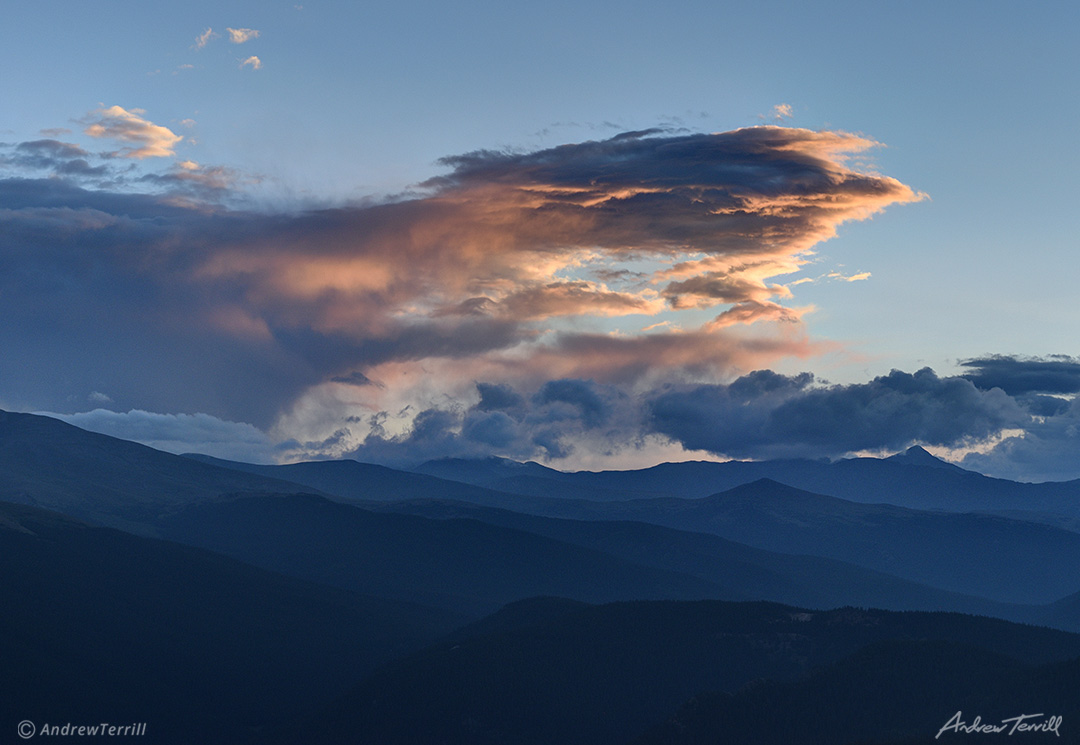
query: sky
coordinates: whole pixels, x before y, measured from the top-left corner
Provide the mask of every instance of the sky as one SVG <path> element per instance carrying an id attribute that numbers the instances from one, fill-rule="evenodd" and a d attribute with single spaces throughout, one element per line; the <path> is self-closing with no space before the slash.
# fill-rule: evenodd
<path id="1" fill-rule="evenodd" d="M 645 467 L 665 460 L 883 455 L 918 444 L 980 473 L 1032 481 L 1080 478 L 1079 338 L 1076 173 L 1080 148 L 1069 132 L 1077 114 L 1078 8 L 1061 1 L 1023 8 L 1000 2 L 674 4 L 338 3 L 74 3 L 45 1 L 8 8 L 0 44 L 0 409 L 50 413 L 87 428 L 165 448 L 266 463 L 341 456 L 405 467 L 430 458 L 502 456 L 568 469 Z"/>

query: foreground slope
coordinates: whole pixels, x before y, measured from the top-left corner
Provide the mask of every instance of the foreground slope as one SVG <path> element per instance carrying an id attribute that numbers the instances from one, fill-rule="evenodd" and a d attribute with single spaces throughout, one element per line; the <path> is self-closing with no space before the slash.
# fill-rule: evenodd
<path id="1" fill-rule="evenodd" d="M 682 602 L 624 603 L 590 607 L 536 599 L 507 609 L 497 616 L 406 659 L 381 668 L 331 708 L 298 729 L 284 730 L 272 742 L 346 743 L 360 740 L 387 744 L 431 742 L 483 745 L 510 742 L 522 745 L 623 743 L 662 723 L 690 698 L 711 691 L 732 695 L 761 680 L 795 683 L 820 667 L 835 664 L 883 642 L 937 643 L 942 663 L 959 665 L 950 678 L 962 692 L 964 672 L 1012 671 L 1031 665 L 1048 665 L 1080 655 L 1080 636 L 957 614 L 905 613 L 852 609 L 818 612 L 766 603 Z M 846 691 L 880 677 L 886 687 L 894 656 L 886 655 L 874 666 L 839 673 Z M 928 713 L 929 720 L 944 723 L 954 702 L 944 698 Z M 767 699 L 771 711 L 759 715 L 782 718 L 790 694 Z M 817 728 L 814 742 L 844 742 Z M 751 742 L 719 733 L 710 742 Z M 857 692 L 864 700 L 879 695 L 872 685 Z M 924 710 L 907 710 L 912 722 L 923 722 Z M 895 717 L 902 716 L 905 698 L 897 700 Z M 1002 663 L 998 668 L 986 667 L 983 658 Z M 902 683 L 919 685 L 918 677 Z"/>
<path id="2" fill-rule="evenodd" d="M 6 727 L 24 719 L 35 722 L 114 723 L 147 722 L 147 740 L 157 743 L 234 743 L 284 718 L 304 715 L 354 682 L 364 671 L 417 647 L 458 624 L 459 616 L 418 606 L 370 598 L 277 575 L 205 551 L 89 525 L 28 506 L 0 503 L 0 663 L 0 719 Z"/>

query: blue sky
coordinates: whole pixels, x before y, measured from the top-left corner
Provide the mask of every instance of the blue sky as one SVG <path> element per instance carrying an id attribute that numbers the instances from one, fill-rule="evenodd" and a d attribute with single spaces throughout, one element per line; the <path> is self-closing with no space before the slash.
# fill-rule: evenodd
<path id="1" fill-rule="evenodd" d="M 1079 279 L 1074 173 L 1080 150 L 1067 133 L 1076 113 L 1076 8 L 1063 2 L 1022 9 L 1003 3 L 654 4 L 505 4 L 199 3 L 182 4 L 41 2 L 9 8 L 0 36 L 0 179 L 8 178 L 7 209 L 24 221 L 64 206 L 81 220 L 65 223 L 59 211 L 26 234 L 9 229 L 0 299 L 18 325 L 4 333 L 9 362 L 0 406 L 82 416 L 81 423 L 178 449 L 222 451 L 228 433 L 243 433 L 244 447 L 224 454 L 264 459 L 350 454 L 396 462 L 407 454 L 505 454 L 568 466 L 643 465 L 670 457 L 731 457 L 733 430 L 692 438 L 656 413 L 676 387 L 725 386 L 760 367 L 788 377 L 811 371 L 816 382 L 783 386 L 787 399 L 862 391 L 894 369 L 910 375 L 929 366 L 943 382 L 967 374 L 979 423 L 960 433 L 910 428 L 886 439 L 829 445 L 755 423 L 763 447 L 738 457 L 882 452 L 919 442 L 965 460 L 984 471 L 1025 478 L 1073 478 L 1070 390 L 1030 390 L 993 401 L 962 362 L 1006 355 L 1018 375 L 1070 362 L 1080 325 L 1072 291 Z M 485 289 L 433 282 L 362 311 L 376 277 L 408 268 L 369 257 L 349 265 L 362 285 L 341 286 L 342 256 L 436 229 L 432 210 L 449 200 L 470 220 L 482 204 L 509 204 L 490 189 L 533 173 L 529 155 L 648 129 L 641 146 L 607 155 L 637 159 L 633 189 L 653 182 L 645 167 L 664 167 L 660 144 L 761 125 L 836 134 L 878 146 L 850 148 L 829 163 L 909 189 L 873 206 L 874 216 L 843 213 L 805 251 L 790 244 L 780 258 L 805 262 L 784 275 L 754 274 L 754 295 L 676 296 L 670 285 L 601 281 L 598 271 L 658 272 L 662 258 L 592 236 L 605 249 L 582 265 L 583 243 L 545 274 L 516 258 L 483 265 Z M 697 333 L 721 313 L 754 301 L 750 322 L 709 327 L 724 355 L 630 375 L 637 362 L 612 353 L 603 365 L 566 352 L 572 335 Z M 386 326 L 342 325 L 359 312 L 395 325 L 424 315 L 431 352 L 385 353 Z M 424 306 L 436 286 L 489 325 L 450 324 L 447 307 Z M 44 140 L 75 146 L 94 175 L 55 167 L 74 152 L 19 146 Z M 120 244 L 85 221 L 92 215 L 138 222 Z M 475 384 L 502 386 L 522 398 L 518 408 L 496 409 Z M 51 229 L 66 237 L 63 256 L 27 259 Z M 581 162 L 548 177 L 562 188 L 591 182 Z M 439 160 L 479 150 L 489 154 L 480 165 Z M 370 226 L 412 220 L 395 239 Z M 138 231 L 163 222 L 172 226 L 168 240 Z M 76 315 L 34 309 L 49 296 Z M 271 342 L 229 341 L 242 328 Z M 591 405 L 606 412 L 603 426 L 585 416 Z M 247 395 L 271 402 L 268 408 L 237 404 Z M 210 336 L 194 333 L 208 318 L 218 326 Z M 454 274 L 437 261 L 416 270 Z M 202 394 L 184 390 L 202 372 Z M 675 357 L 702 340 L 663 350 Z M 32 294 L 25 277 L 46 278 Z"/>

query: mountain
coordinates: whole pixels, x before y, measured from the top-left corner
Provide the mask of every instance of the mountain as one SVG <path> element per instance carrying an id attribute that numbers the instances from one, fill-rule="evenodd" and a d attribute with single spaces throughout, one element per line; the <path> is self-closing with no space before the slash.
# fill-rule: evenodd
<path id="1" fill-rule="evenodd" d="M 665 498 L 609 502 L 545 499 L 530 511 L 544 516 L 579 520 L 644 522 L 690 532 L 705 532 L 768 551 L 828 557 L 937 588 L 1009 603 L 1040 604 L 1054 601 L 1076 591 L 1077 578 L 1073 569 L 1080 561 L 1080 534 L 1044 525 L 989 515 L 911 510 L 890 505 L 857 503 L 812 493 L 765 479 L 701 499 Z"/>
<path id="2" fill-rule="evenodd" d="M 33 507 L 0 503 L 0 607 L 0 669 L 0 717 L 4 722 L 147 723 L 147 740 L 157 743 L 235 743 L 288 718 L 313 714 L 322 703 L 339 695 L 377 665 L 426 644 L 459 624 L 462 617 L 416 605 L 371 598 L 282 576 L 201 550 L 86 524 Z"/>
<path id="3" fill-rule="evenodd" d="M 162 537 L 215 551 L 270 570 L 371 595 L 425 603 L 479 618 L 512 601 L 536 595 L 552 595 L 594 602 L 622 599 L 701 598 L 743 598 L 720 583 L 625 560 L 607 553 L 519 530 L 468 519 L 439 520 L 410 515 L 378 513 L 311 495 L 244 495 L 200 502 L 161 517 L 155 525 Z"/>
<path id="4" fill-rule="evenodd" d="M 962 684 L 965 670 L 1013 673 L 1027 665 L 1048 665 L 1080 655 L 1080 636 L 993 620 L 953 614 L 897 613 L 849 608 L 820 612 L 767 603 L 681 602 L 623 603 L 587 607 L 531 600 L 524 609 L 507 608 L 510 619 L 490 618 L 419 653 L 381 668 L 327 710 L 298 728 L 283 731 L 267 742 L 353 743 L 358 736 L 383 744 L 432 742 L 480 745 L 509 742 L 525 745 L 601 745 L 624 742 L 663 722 L 685 701 L 710 691 L 732 694 L 764 685 L 756 680 L 795 683 L 824 666 L 833 665 L 884 642 L 935 643 L 949 654 L 939 654 L 940 665 L 958 664 L 958 668 L 937 673 Z M 924 667 L 929 679 L 907 678 L 893 682 L 884 661 L 860 677 L 844 671 L 845 688 L 865 698 L 876 698 L 881 688 L 923 685 L 926 691 L 958 690 L 936 684 L 931 666 Z M 922 723 L 926 709 L 906 710 L 904 698 L 874 702 L 881 707 L 893 706 L 893 720 L 907 713 L 913 722 Z M 966 699 L 938 699 L 929 719 L 941 725 Z M 771 701 L 765 720 L 783 720 L 790 700 L 775 696 Z M 819 742 L 835 742 L 824 729 L 810 727 Z M 710 742 L 747 742 L 720 732 Z M 792 698 L 789 704 L 803 711 L 801 700 Z"/>
<path id="5" fill-rule="evenodd" d="M 888 458 L 858 458 L 835 461 L 792 460 L 666 463 L 640 470 L 562 473 L 533 464 L 519 472 L 507 463 L 461 460 L 427 462 L 414 470 L 532 497 L 556 497 L 604 501 L 666 496 L 671 497 L 699 498 L 766 478 L 808 491 L 862 503 L 898 505 L 911 508 L 961 512 L 1014 510 L 1031 513 L 1031 519 L 1042 520 L 1049 516 L 1074 519 L 1080 517 L 1080 481 L 1031 484 L 987 477 L 942 461 L 918 447 Z"/>
<path id="6" fill-rule="evenodd" d="M 956 473 L 970 473 L 964 469 L 954 464 L 949 463 L 933 455 L 921 446 L 912 446 L 902 453 L 898 453 L 882 459 L 887 462 L 897 463 L 902 465 L 928 467 L 944 469 Z"/>
<path id="7" fill-rule="evenodd" d="M 346 499 L 377 502 L 435 498 L 454 500 L 509 509 L 530 509 L 536 500 L 467 483 L 350 460 L 334 460 L 312 461 L 283 465 L 261 465 L 225 460 L 197 454 L 183 456 L 203 463 L 287 482 Z"/>
<path id="8" fill-rule="evenodd" d="M 83 519 L 143 534 L 149 531 L 148 524 L 160 513 L 194 501 L 236 491 L 295 491 L 295 486 L 282 481 L 201 463 L 124 440 L 89 432 L 50 417 L 0 411 L 0 500 L 36 506 Z"/>
<path id="9" fill-rule="evenodd" d="M 849 605 L 899 610 L 930 610 L 967 612 L 1019 621 L 1037 620 L 1057 628 L 1080 631 L 1080 614 L 1054 613 L 1048 608 L 1002 604 L 971 596 L 939 590 L 845 562 L 819 556 L 795 555 L 759 549 L 709 534 L 683 531 L 645 523 L 624 521 L 589 521 L 548 518 L 467 504 L 433 500 L 419 500 L 380 505 L 377 509 L 436 518 L 468 518 L 525 531 L 602 552 L 627 561 L 696 577 L 724 587 L 734 596 L 821 609 Z"/>

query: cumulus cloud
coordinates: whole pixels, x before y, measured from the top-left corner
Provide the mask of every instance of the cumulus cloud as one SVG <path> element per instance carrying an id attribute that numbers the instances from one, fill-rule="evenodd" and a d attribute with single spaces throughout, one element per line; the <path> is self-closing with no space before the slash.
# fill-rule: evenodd
<path id="1" fill-rule="evenodd" d="M 967 454 L 961 462 L 962 466 L 993 476 L 1031 482 L 1072 480 L 1080 478 L 1080 402 L 1075 398 L 1071 400 L 1052 399 L 1057 403 L 1052 409 L 1045 409 L 1020 432 L 1012 434 L 989 450 Z"/>
<path id="2" fill-rule="evenodd" d="M 165 127 L 151 122 L 141 116 L 147 112 L 140 109 L 127 110 L 119 106 L 112 106 L 93 111 L 84 118 L 84 133 L 93 138 L 114 140 L 126 144 L 115 155 L 126 158 L 139 159 L 154 157 L 170 157 L 175 155 L 174 148 L 183 138 Z"/>
<path id="3" fill-rule="evenodd" d="M 229 35 L 230 42 L 234 44 L 241 44 L 260 36 L 260 30 L 244 28 L 235 29 L 231 28 L 225 29 Z"/>
<path id="4" fill-rule="evenodd" d="M 10 270 L 0 278 L 0 345 L 15 352 L 0 358 L 0 377 L 41 408 L 54 408 L 91 390 L 107 390 L 121 408 L 204 412 L 265 427 L 322 395 L 323 388 L 357 373 L 379 385 L 355 386 L 353 410 L 398 411 L 415 392 L 412 413 L 432 408 L 439 395 L 459 395 L 477 379 L 538 388 L 552 379 L 587 379 L 639 392 L 665 382 L 726 379 L 786 357 L 804 358 L 837 348 L 807 337 L 787 275 L 797 273 L 815 246 L 845 221 L 864 219 L 889 205 L 919 200 L 921 195 L 894 179 L 849 168 L 846 159 L 876 146 L 866 138 L 839 132 L 760 127 L 715 134 L 636 132 L 529 153 L 482 151 L 444 159 L 448 172 L 393 200 L 277 214 L 227 208 L 236 175 L 184 159 L 163 173 L 128 178 L 147 194 L 113 188 L 83 191 L 70 179 L 0 180 L 1 259 Z M 86 131 L 125 143 L 127 158 L 171 154 L 181 137 L 144 119 L 143 112 L 114 107 L 93 112 Z M 704 309 L 715 314 L 710 322 L 688 315 Z M 306 438 L 317 443 L 336 428 Z"/>
<path id="5" fill-rule="evenodd" d="M 688 447 L 739 458 L 786 457 L 832 457 L 864 450 L 899 451 L 913 444 L 956 447 L 986 440 L 1005 429 L 1030 423 L 1030 416 L 1018 403 L 1000 391 L 981 391 L 962 377 L 942 378 L 927 367 L 913 374 L 896 371 L 863 384 L 817 387 L 809 374 L 790 377 L 767 371 L 758 371 L 729 385 L 670 386 L 648 396 L 649 413 L 653 428 Z"/>
<path id="6" fill-rule="evenodd" d="M 258 70 L 262 68 L 262 63 L 259 57 L 253 55 L 243 60 L 240 64 L 241 68 L 249 66 L 254 70 Z"/>
<path id="7" fill-rule="evenodd" d="M 866 451 L 897 452 L 915 444 L 953 448 L 991 441 L 1005 431 L 1031 425 L 1032 418 L 1019 403 L 999 391 L 980 391 L 961 377 L 942 378 L 928 368 L 912 373 L 897 371 L 862 384 L 828 385 L 818 383 L 811 373 L 788 376 L 767 370 L 754 371 L 727 384 L 670 384 L 637 393 L 622 386 L 581 379 L 553 379 L 531 390 L 493 383 L 476 384 L 479 400 L 468 406 L 432 407 L 420 412 L 410 427 L 391 436 L 385 430 L 393 414 L 381 411 L 370 418 L 371 432 L 352 454 L 359 459 L 405 466 L 436 457 L 477 457 L 493 455 L 553 462 L 569 459 L 581 448 L 594 455 L 655 450 L 697 452 L 719 458 L 761 459 L 798 457 L 837 458 Z"/>

